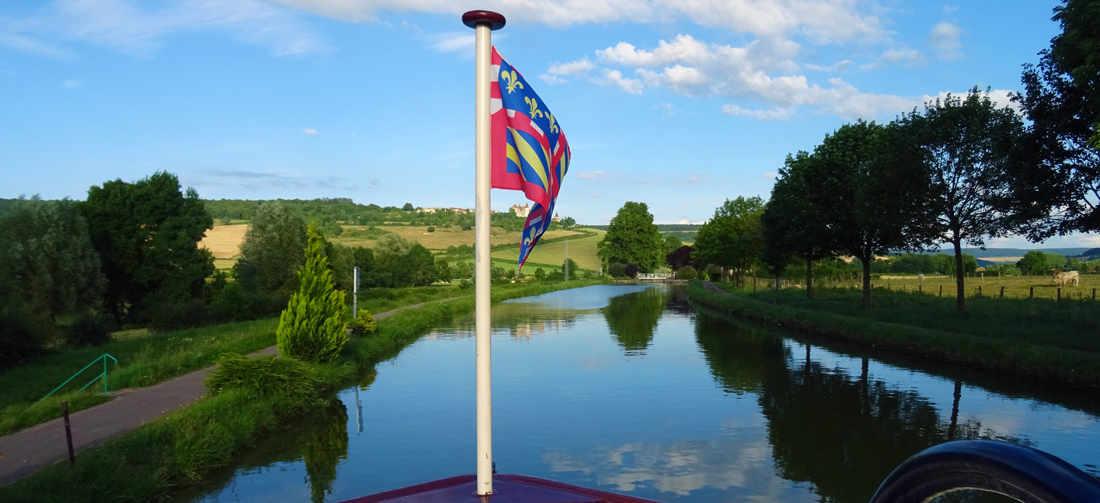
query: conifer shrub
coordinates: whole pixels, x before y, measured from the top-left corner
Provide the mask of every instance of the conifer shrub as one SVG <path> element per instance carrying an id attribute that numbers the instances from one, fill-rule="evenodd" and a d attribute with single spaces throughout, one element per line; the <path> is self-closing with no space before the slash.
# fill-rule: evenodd
<path id="1" fill-rule="evenodd" d="M 316 362 L 331 361 L 339 355 L 349 338 L 347 331 L 347 308 L 344 292 L 335 289 L 333 274 L 329 266 L 323 238 L 312 225 L 308 231 L 308 240 L 305 262 L 298 271 L 298 289 L 292 295 L 281 315 L 276 333 L 277 347 L 280 355 Z"/>
<path id="2" fill-rule="evenodd" d="M 367 309 L 360 309 L 356 318 L 350 323 L 351 334 L 358 336 L 363 336 L 375 333 L 377 330 L 377 323 L 372 314 Z"/>

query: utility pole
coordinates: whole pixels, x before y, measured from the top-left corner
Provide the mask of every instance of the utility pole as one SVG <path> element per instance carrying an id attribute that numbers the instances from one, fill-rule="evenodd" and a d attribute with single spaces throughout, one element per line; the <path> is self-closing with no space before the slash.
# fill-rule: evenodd
<path id="1" fill-rule="evenodd" d="M 353 266 L 353 318 L 357 319 L 358 293 L 360 281 L 360 268 L 357 266 Z"/>

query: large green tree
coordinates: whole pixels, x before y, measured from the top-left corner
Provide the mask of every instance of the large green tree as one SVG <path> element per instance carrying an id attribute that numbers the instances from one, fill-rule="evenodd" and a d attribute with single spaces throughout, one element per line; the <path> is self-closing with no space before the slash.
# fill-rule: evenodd
<path id="1" fill-rule="evenodd" d="M 1018 166 L 1014 173 L 1016 212 L 1027 218 L 1029 238 L 1037 240 L 1056 234 L 1100 231 L 1100 0 L 1069 0 L 1054 8 L 1053 20 L 1060 24 L 1061 32 L 1050 41 L 1050 47 L 1040 52 L 1038 65 L 1025 64 L 1022 79 L 1025 92 L 1016 98 L 1031 122 L 1027 145 L 1032 147 L 1030 162 Z"/>
<path id="2" fill-rule="evenodd" d="M 764 238 L 761 220 L 764 210 L 764 201 L 758 197 L 738 197 L 732 200 L 727 200 L 715 210 L 714 216 L 699 228 L 694 245 L 698 259 L 705 264 L 715 265 L 732 270 L 739 285 L 743 276 L 762 255 L 764 247 Z"/>
<path id="3" fill-rule="evenodd" d="M 598 245 L 598 256 L 608 265 L 616 263 L 636 265 L 641 272 L 651 272 L 662 262 L 664 256 L 663 251 L 664 242 L 645 203 L 639 202 L 626 202 L 610 223 L 607 233 Z"/>
<path id="4" fill-rule="evenodd" d="M 987 237 L 1002 235 L 1013 230 L 1013 223 L 1003 208 L 1014 197 L 1009 173 L 1019 172 L 1018 146 L 1023 136 L 1023 122 L 1012 109 L 994 104 L 987 93 L 974 88 L 964 97 L 950 95 L 925 105 L 923 112 L 913 112 L 902 119 L 904 130 L 920 146 L 922 162 L 930 179 L 929 196 L 925 207 L 932 212 L 924 228 L 924 234 L 952 245 L 955 257 L 956 303 L 958 310 L 966 311 L 965 284 L 962 247 L 963 242 L 981 246 Z"/>
<path id="5" fill-rule="evenodd" d="M 37 313 L 51 320 L 58 316 L 99 307 L 106 282 L 101 272 L 100 261 L 90 239 L 87 224 L 76 203 L 67 200 L 50 202 L 31 200 L 23 201 L 14 209 L 0 218 L 0 230 L 4 237 L 0 245 L 0 290 L 6 293 L 0 296 L 21 301 Z"/>
<path id="6" fill-rule="evenodd" d="M 837 253 L 854 257 L 860 261 L 863 273 L 862 301 L 866 307 L 871 303 L 871 265 L 876 255 L 885 255 L 895 249 L 916 247 L 927 241 L 922 225 L 927 219 L 928 188 L 927 173 L 922 167 L 920 152 L 906 130 L 896 124 L 884 126 L 871 122 L 860 122 L 845 125 L 826 137 L 814 152 L 806 187 L 816 216 L 826 228 L 825 232 L 817 234 L 818 239 L 828 238 L 831 243 L 825 244 Z"/>
<path id="7" fill-rule="evenodd" d="M 347 326 L 348 310 L 345 292 L 336 289 L 325 251 L 325 241 L 319 232 L 311 226 L 308 230 L 308 242 L 305 254 L 305 261 L 298 271 L 298 289 L 291 296 L 287 306 L 281 314 L 276 333 L 277 347 L 280 355 L 311 361 L 329 361 L 337 357 L 348 340 Z"/>
<path id="8" fill-rule="evenodd" d="M 289 208 L 280 202 L 265 202 L 257 208 L 241 246 L 240 257 L 233 270 L 235 278 L 246 290 L 261 290 L 265 292 L 287 296 L 296 288 L 296 271 L 304 261 L 306 242 L 306 225 L 302 218 L 291 212 Z"/>
<path id="9" fill-rule="evenodd" d="M 803 151 L 786 158 L 784 166 L 780 170 L 762 218 L 764 242 L 763 258 L 777 282 L 792 258 L 797 257 L 805 261 L 806 269 L 806 295 L 813 298 L 813 263 L 833 254 L 834 245 L 829 223 L 821 218 L 820 200 L 824 198 L 814 183 L 817 169 L 813 164 L 818 161 L 810 154 Z"/>
<path id="10" fill-rule="evenodd" d="M 143 316 L 146 308 L 158 303 L 170 303 L 202 296 L 205 279 L 214 272 L 212 254 L 196 245 L 213 223 L 194 189 L 182 190 L 176 176 L 166 172 L 159 172 L 134 183 L 117 180 L 91 187 L 82 209 L 88 224 L 92 241 L 99 254 L 107 281 L 105 304 L 117 318 Z"/>

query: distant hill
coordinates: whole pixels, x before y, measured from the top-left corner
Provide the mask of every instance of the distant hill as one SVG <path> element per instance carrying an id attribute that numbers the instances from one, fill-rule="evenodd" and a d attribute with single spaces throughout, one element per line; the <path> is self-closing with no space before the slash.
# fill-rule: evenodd
<path id="1" fill-rule="evenodd" d="M 1079 256 L 1090 249 L 1082 247 L 1079 248 L 1034 248 L 1030 249 L 1010 248 L 988 248 L 984 249 L 976 248 L 963 248 L 963 253 L 972 255 L 977 258 L 996 257 L 1021 257 L 1030 251 L 1039 251 L 1057 254 L 1069 257 Z M 950 249 L 942 249 L 939 253 L 951 253 Z"/>
<path id="2" fill-rule="evenodd" d="M 659 232 L 665 236 L 675 236 L 681 240 L 690 242 L 694 241 L 697 233 L 701 225 L 691 224 L 656 224 Z M 583 225 L 586 227 L 598 229 L 606 231 L 609 225 Z"/>
<path id="3" fill-rule="evenodd" d="M 1092 248 L 1082 253 L 1080 256 L 1088 260 L 1100 259 L 1100 248 Z"/>

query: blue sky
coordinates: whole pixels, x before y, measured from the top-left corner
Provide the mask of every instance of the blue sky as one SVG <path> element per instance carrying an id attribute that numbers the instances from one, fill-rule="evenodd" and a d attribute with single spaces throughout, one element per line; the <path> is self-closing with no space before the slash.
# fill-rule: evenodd
<path id="1" fill-rule="evenodd" d="M 0 9 L 0 164 L 4 176 L 0 196 L 83 197 L 89 186 L 112 178 L 137 179 L 158 170 L 172 171 L 207 198 L 344 197 L 381 205 L 472 206 L 472 33 L 458 21 L 462 10 L 491 7 L 508 17 L 508 27 L 494 34 L 497 47 L 535 86 L 569 136 L 575 158 L 559 199 L 559 212 L 589 223 L 605 223 L 625 200 L 646 201 L 659 223 L 703 222 L 726 197 L 767 194 L 786 153 L 813 147 L 826 133 L 855 118 L 887 120 L 930 97 L 981 85 L 1002 101 L 1019 86 L 1020 64 L 1034 61 L 1058 28 L 1049 18 L 1055 2 L 1038 0 L 956 3 L 843 0 L 562 0 L 558 2 L 409 0 L 63 0 L 51 2 L 4 2 Z M 1052 240 L 1047 245 L 1100 246 L 1100 236 L 1074 236 Z M 522 201 L 519 192 L 494 191 L 495 208 Z M 1023 244 L 1012 238 L 992 242 L 997 245 Z"/>

